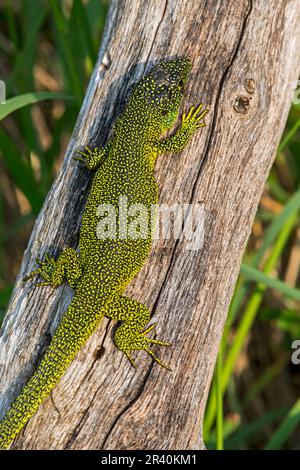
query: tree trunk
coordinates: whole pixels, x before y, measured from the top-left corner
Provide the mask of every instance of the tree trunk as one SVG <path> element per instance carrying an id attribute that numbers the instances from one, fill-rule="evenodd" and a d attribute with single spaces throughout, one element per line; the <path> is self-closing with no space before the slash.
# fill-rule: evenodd
<path id="1" fill-rule="evenodd" d="M 111 341 L 113 324 L 106 319 L 77 356 L 61 381 L 15 441 L 13 449 L 197 449 L 204 447 L 202 439 L 202 419 L 226 315 L 257 206 L 283 130 L 299 71 L 300 41 L 300 4 L 298 0 L 226 0 L 153 0 L 112 0 L 99 56 L 61 169 L 50 191 L 35 225 L 21 268 L 1 333 L 0 364 L 1 410 L 5 411 L 34 370 L 73 294 L 67 285 L 54 290 L 49 287 L 35 288 L 32 283 L 22 284 L 21 278 L 36 266 L 34 260 L 49 250 L 56 254 L 65 246 L 76 246 L 81 218 L 91 179 L 90 173 L 72 159 L 75 148 L 103 144 L 132 83 L 138 80 L 152 64 L 177 55 L 188 55 L 193 62 L 192 76 L 187 86 L 184 109 L 202 100 L 210 109 L 206 124 L 181 154 L 159 157 L 156 168 L 161 204 L 202 202 L 205 212 L 204 243 L 200 250 L 187 250 L 187 240 L 157 240 L 146 264 L 127 291 L 134 298 L 147 304 L 158 322 L 157 337 L 174 342 L 173 348 L 155 350 L 164 362 L 170 363 L 174 372 L 169 373 L 140 352 L 136 357 L 139 367 L 135 371 Z"/>

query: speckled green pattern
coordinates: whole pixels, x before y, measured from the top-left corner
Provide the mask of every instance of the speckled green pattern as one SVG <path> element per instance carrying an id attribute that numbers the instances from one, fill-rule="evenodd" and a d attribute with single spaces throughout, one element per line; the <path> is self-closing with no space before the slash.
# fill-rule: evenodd
<path id="1" fill-rule="evenodd" d="M 135 367 L 131 352 L 135 350 L 144 350 L 163 367 L 169 368 L 156 357 L 150 348 L 151 343 L 166 346 L 170 344 L 151 339 L 147 335 L 156 325 L 147 326 L 151 315 L 147 307 L 123 295 L 125 288 L 141 268 L 149 253 L 151 246 L 151 228 L 150 215 L 152 206 L 158 202 L 158 190 L 153 170 L 157 154 L 164 152 L 177 152 L 182 150 L 194 132 L 205 124 L 203 120 L 206 110 L 201 112 L 201 104 L 198 108 L 192 107 L 187 115 L 183 115 L 181 125 L 172 137 L 161 140 L 161 135 L 173 126 L 177 118 L 182 98 L 182 93 L 190 68 L 189 60 L 184 57 L 158 64 L 133 88 L 124 112 L 115 125 L 112 137 L 103 149 L 86 149 L 77 159 L 82 160 L 89 169 L 96 170 L 82 221 L 78 253 L 71 247 L 62 252 L 57 261 L 47 255 L 44 262 L 37 260 L 39 267 L 29 275 L 27 279 L 39 274 L 44 280 L 37 285 L 48 285 L 56 287 L 66 280 L 75 290 L 75 294 L 38 368 L 11 407 L 0 424 L 0 449 L 6 448 L 34 413 L 59 380 L 77 353 L 97 327 L 104 315 L 122 322 L 115 335 L 115 343 Z M 143 237 L 137 238 L 121 236 L 117 230 L 115 238 L 99 238 L 97 228 L 100 218 L 98 210 L 100 205 L 109 204 L 114 207 L 118 221 L 121 225 L 119 200 L 125 196 L 127 205 L 142 204 L 149 210 L 148 233 Z M 133 219 L 129 217 L 123 229 L 127 228 Z"/>

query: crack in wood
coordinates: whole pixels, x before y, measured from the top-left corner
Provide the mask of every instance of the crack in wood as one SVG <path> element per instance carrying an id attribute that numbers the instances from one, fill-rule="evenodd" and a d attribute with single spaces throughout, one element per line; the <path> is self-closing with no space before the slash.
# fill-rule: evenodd
<path id="1" fill-rule="evenodd" d="M 157 25 L 153 40 L 147 56 L 146 63 L 147 64 L 149 63 L 149 59 L 151 55 L 155 41 L 156 38 L 158 34 L 158 32 L 165 16 L 168 4 L 168 0 L 166 0 L 164 6 L 163 12 L 160 20 Z"/>
<path id="2" fill-rule="evenodd" d="M 75 428 L 71 436 L 67 442 L 64 448 L 66 449 L 69 448 L 76 439 L 80 432 L 82 428 L 84 423 L 82 424 L 84 418 L 88 412 L 89 409 L 93 403 L 94 399 L 98 392 L 99 388 L 98 388 L 95 393 L 91 401 L 85 411 L 84 411 L 82 416 Z M 83 384 L 87 377 L 91 372 L 94 367 L 95 363 L 99 360 L 98 358 L 94 358 L 91 365 L 88 369 L 82 380 L 80 382 L 74 395 L 74 397 L 75 397 L 82 384 Z M 107 338 L 108 333 L 111 322 L 111 320 L 109 320 L 102 340 L 101 343 L 100 348 L 103 348 L 104 343 L 106 338 Z"/>
<path id="3" fill-rule="evenodd" d="M 50 394 L 50 398 L 52 403 L 55 410 L 58 414 L 59 420 L 61 419 L 61 414 L 54 400 L 53 395 L 53 391 L 51 391 Z"/>
<path id="4" fill-rule="evenodd" d="M 198 172 L 192 189 L 189 203 L 191 204 L 194 199 L 195 194 L 197 185 L 206 163 L 211 146 L 217 117 L 220 100 L 221 95 L 223 90 L 226 79 L 230 70 L 236 59 L 246 30 L 246 26 L 252 10 L 253 6 L 252 0 L 249 0 L 248 4 L 248 8 L 242 23 L 241 30 L 238 40 L 234 49 L 232 57 L 221 78 L 217 93 L 216 98 L 212 120 L 206 146 L 205 146 L 203 158 L 202 158 Z"/>
<path id="5" fill-rule="evenodd" d="M 103 450 L 106 443 L 107 442 L 110 435 L 114 429 L 118 422 L 127 411 L 135 404 L 142 394 L 145 388 L 146 384 L 154 365 L 155 361 L 152 361 L 146 374 L 141 385 L 136 394 L 133 398 L 116 417 L 109 428 L 101 446 L 100 449 Z"/>

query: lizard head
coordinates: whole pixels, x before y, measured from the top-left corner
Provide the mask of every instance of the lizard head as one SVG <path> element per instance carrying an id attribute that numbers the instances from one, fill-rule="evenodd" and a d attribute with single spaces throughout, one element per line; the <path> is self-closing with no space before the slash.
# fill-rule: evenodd
<path id="1" fill-rule="evenodd" d="M 184 86 L 187 80 L 189 72 L 191 68 L 191 64 L 189 59 L 184 57 L 180 57 L 172 60 L 162 62 L 153 67 L 149 73 L 144 77 L 140 81 L 134 88 L 131 96 L 131 100 L 138 104 L 140 109 L 144 109 L 157 124 L 159 128 L 159 132 L 163 132 L 171 128 L 177 119 L 181 102 L 183 95 Z"/>

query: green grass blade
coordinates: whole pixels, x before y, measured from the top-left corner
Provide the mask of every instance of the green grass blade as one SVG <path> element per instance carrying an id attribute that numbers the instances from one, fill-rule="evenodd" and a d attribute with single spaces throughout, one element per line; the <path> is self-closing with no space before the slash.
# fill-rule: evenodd
<path id="1" fill-rule="evenodd" d="M 278 279 L 272 278 L 267 275 L 263 272 L 256 269 L 246 264 L 242 264 L 241 268 L 241 272 L 246 278 L 256 282 L 261 283 L 270 288 L 276 290 L 286 296 L 296 301 L 300 301 L 300 289 L 293 288 L 284 282 Z"/>
<path id="2" fill-rule="evenodd" d="M 20 39 L 20 48 L 22 44 L 22 49 L 18 51 L 13 69 L 6 83 L 8 93 L 12 94 L 15 89 L 16 83 L 20 92 L 30 89 L 34 87 L 33 71 L 37 48 L 38 38 L 38 34 L 45 19 L 47 13 L 47 9 L 43 8 L 41 2 L 33 2 L 28 0 L 22 3 L 22 15 L 25 17 L 21 24 L 23 30 Z M 27 12 L 30 8 L 31 13 Z"/>
<path id="3" fill-rule="evenodd" d="M 4 104 L 0 105 L 0 121 L 6 117 L 10 114 L 19 109 L 25 106 L 39 102 L 44 100 L 53 99 L 61 99 L 65 100 L 70 99 L 74 99 L 74 97 L 63 93 L 57 92 L 48 92 L 45 91 L 41 92 L 35 92 L 23 94 L 9 99 Z"/>
<path id="4" fill-rule="evenodd" d="M 83 96 L 83 85 L 78 71 L 76 66 L 76 62 L 73 50 L 71 44 L 71 35 L 78 33 L 75 31 L 69 31 L 69 24 L 62 11 L 61 3 L 56 0 L 50 0 L 49 4 L 52 14 L 54 22 L 56 35 L 55 36 L 56 41 L 61 53 L 62 62 L 64 69 L 65 75 L 69 83 L 68 89 L 71 89 L 73 94 L 77 97 L 82 98 Z"/>
<path id="5" fill-rule="evenodd" d="M 294 194 L 288 201 L 285 206 L 282 212 L 275 218 L 273 222 L 268 229 L 265 235 L 263 243 L 260 249 L 259 249 L 254 257 L 252 265 L 254 267 L 258 267 L 263 258 L 263 257 L 267 250 L 275 240 L 282 228 L 287 222 L 290 217 L 291 216 L 299 211 L 300 207 L 300 188 Z"/>
<path id="6" fill-rule="evenodd" d="M 88 54 L 91 64 L 95 64 L 97 57 L 97 49 L 93 40 L 86 10 L 86 6 L 83 5 L 81 0 L 74 0 L 73 7 L 75 17 L 78 28 L 78 32 L 81 34 L 81 38 L 84 46 Z"/>
<path id="7" fill-rule="evenodd" d="M 270 384 L 270 383 L 283 369 L 286 366 L 287 360 L 285 353 L 282 358 L 280 356 L 280 360 L 275 363 L 268 368 L 259 377 L 251 386 L 243 400 L 242 405 L 246 408 L 265 387 Z"/>
<path id="8" fill-rule="evenodd" d="M 14 14 L 11 2 L 6 2 L 6 4 L 4 10 L 7 28 L 8 29 L 9 37 L 11 41 L 14 46 L 14 54 L 18 50 L 20 41 L 19 40 L 19 35 L 16 26 L 15 17 L 14 19 Z"/>
<path id="9" fill-rule="evenodd" d="M 288 200 L 290 198 L 290 194 L 288 192 L 281 184 L 278 180 L 278 176 L 276 173 L 274 168 L 272 168 L 268 179 L 267 185 L 269 186 L 270 192 L 270 196 L 271 196 L 280 203 L 285 204 Z"/>
<path id="10" fill-rule="evenodd" d="M 282 407 L 267 413 L 255 420 L 238 428 L 235 433 L 226 440 L 225 445 L 225 449 L 237 449 L 245 443 L 249 446 L 251 442 L 255 441 L 256 438 L 260 438 L 261 431 L 265 426 L 269 425 L 282 418 L 286 413 L 286 407 Z"/>
<path id="11" fill-rule="evenodd" d="M 223 405 L 222 382 L 222 351 L 220 351 L 218 355 L 217 362 L 216 385 L 216 399 L 217 407 L 216 430 L 216 450 L 224 450 L 224 444 L 223 421 Z"/>
<path id="12" fill-rule="evenodd" d="M 278 148 L 278 152 L 281 152 L 291 141 L 294 137 L 300 127 L 300 119 L 298 120 L 297 120 L 293 126 L 284 137 L 281 142 Z"/>
<path id="13" fill-rule="evenodd" d="M 223 437 L 224 435 L 225 449 L 226 447 L 226 442 L 229 437 L 231 437 L 240 426 L 240 420 L 238 415 L 234 414 L 235 415 L 230 415 L 225 418 L 224 420 Z M 212 430 L 209 437 L 205 440 L 205 444 L 208 450 L 215 450 L 216 448 L 216 434 L 215 430 Z"/>
<path id="14" fill-rule="evenodd" d="M 300 423 L 300 398 L 290 410 L 285 418 L 277 430 L 273 435 L 265 447 L 265 450 L 280 450 L 283 446 L 287 440 Z"/>

